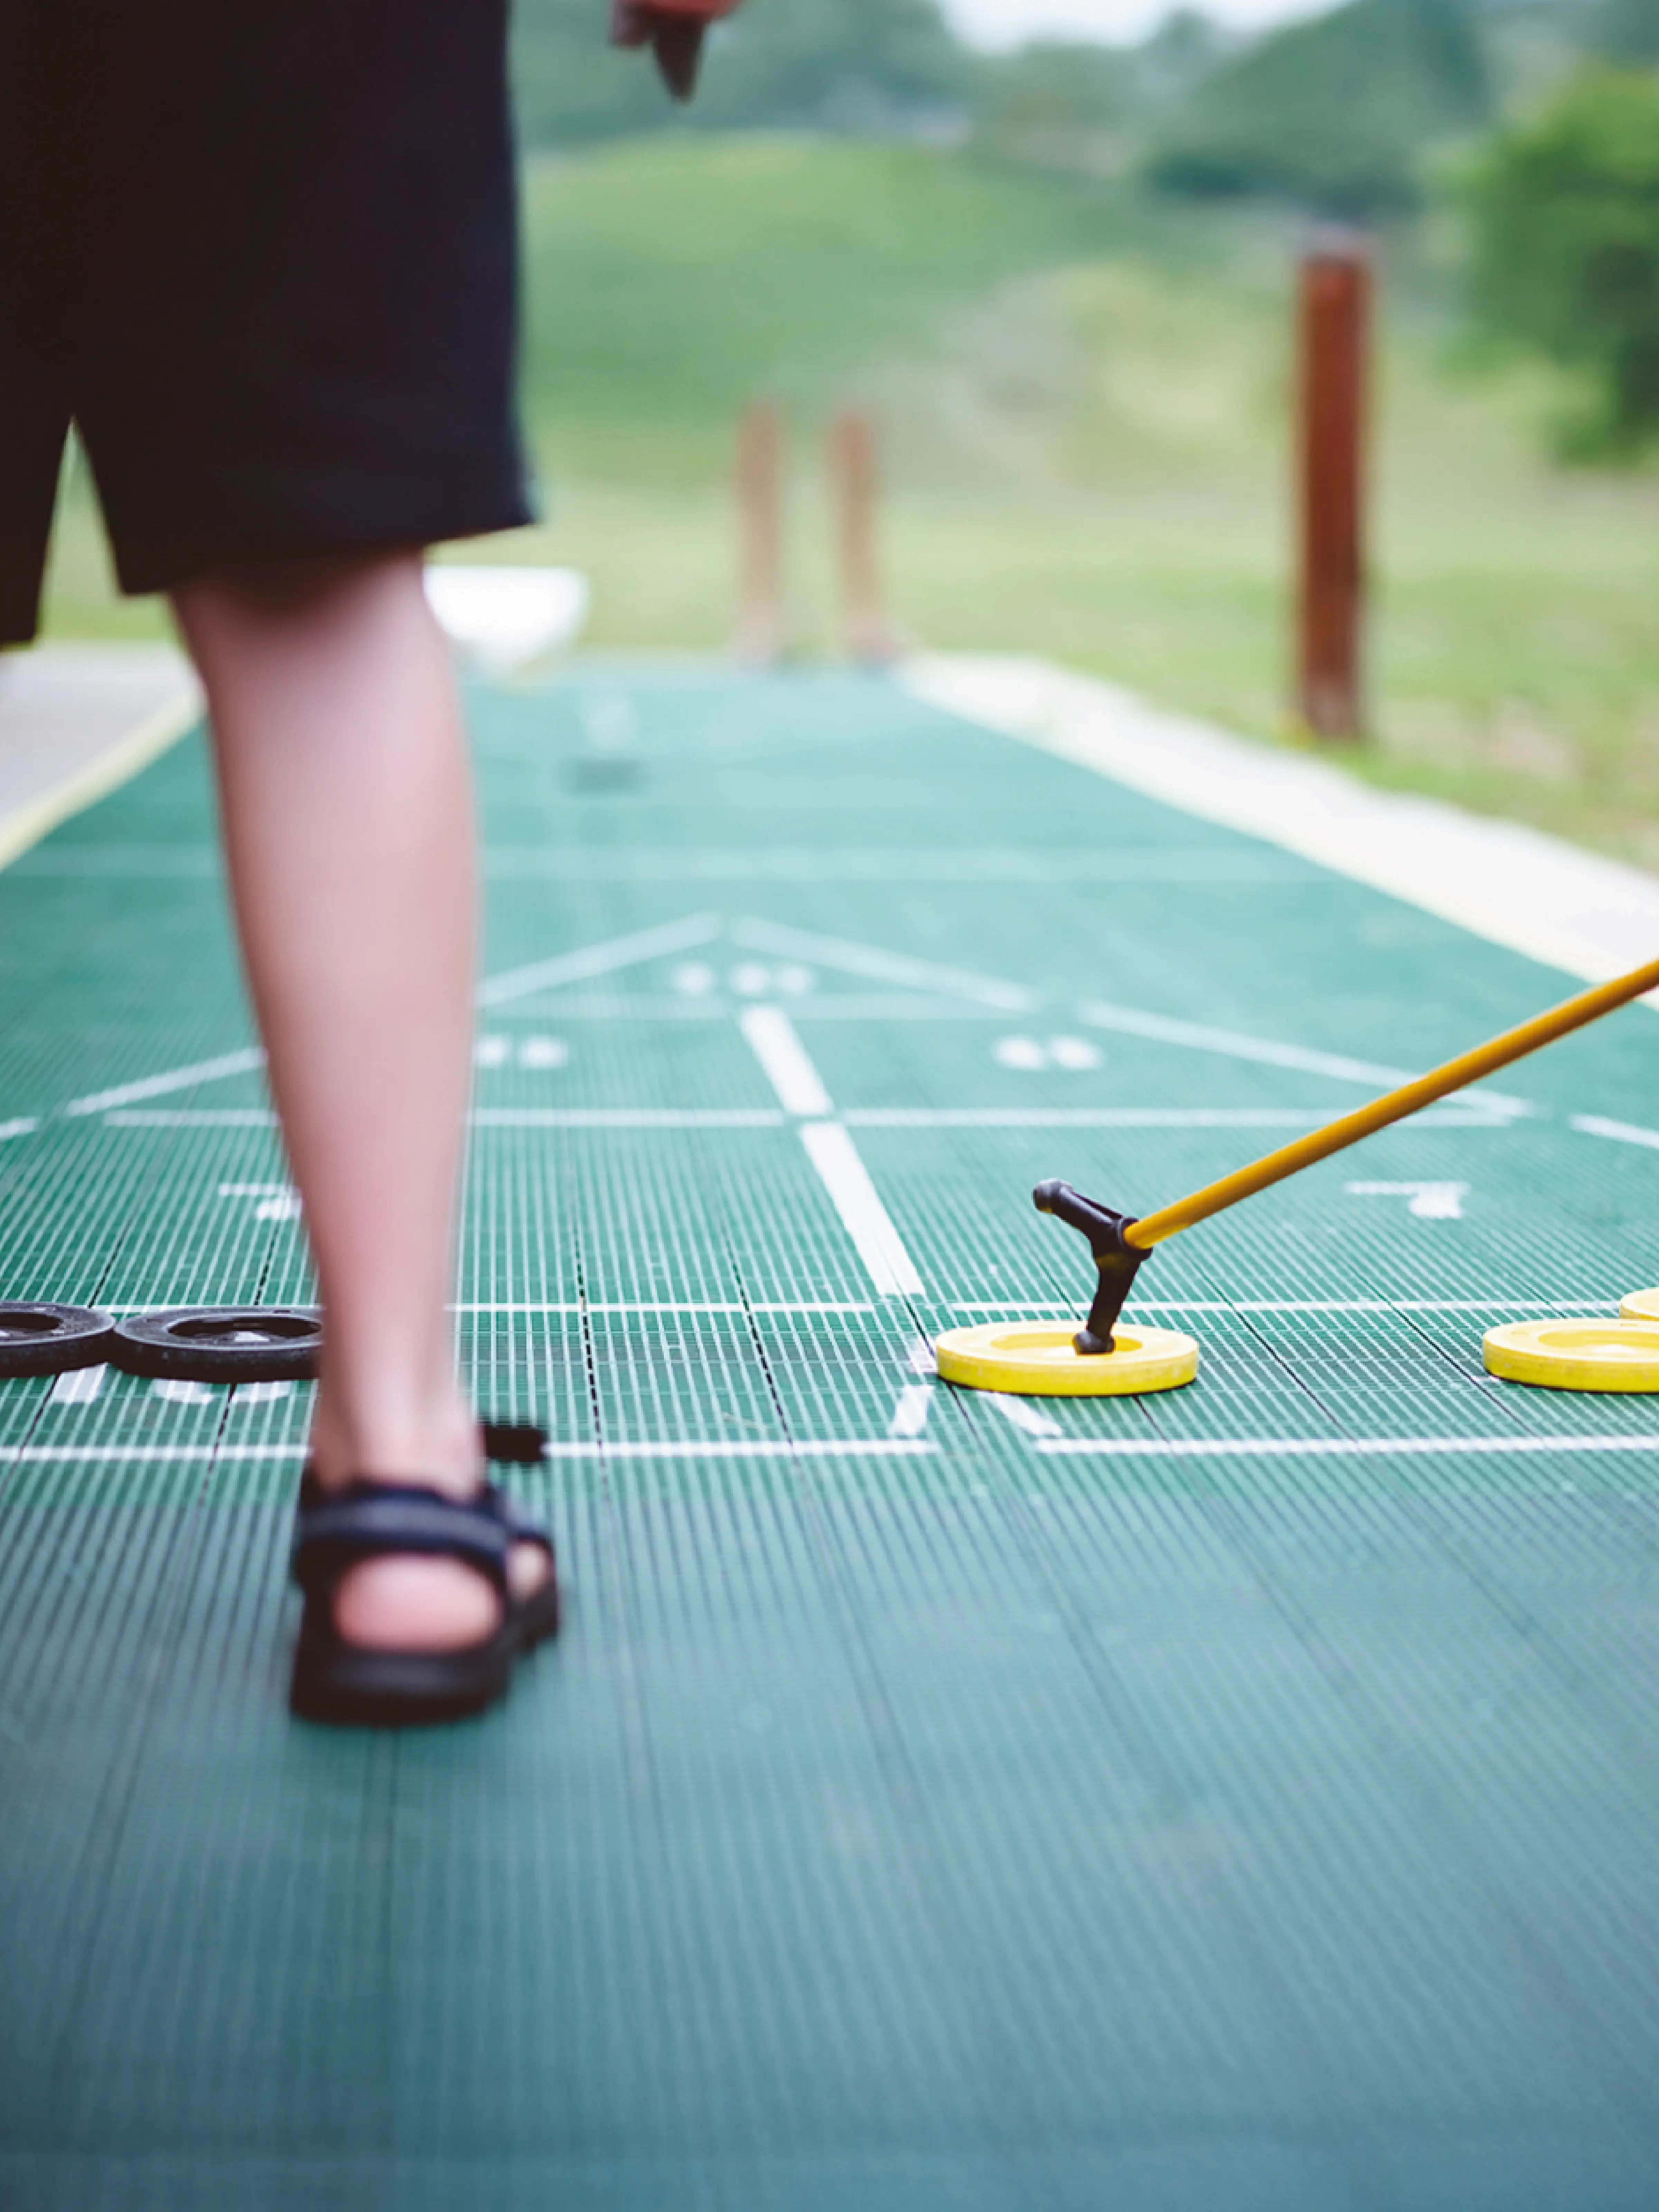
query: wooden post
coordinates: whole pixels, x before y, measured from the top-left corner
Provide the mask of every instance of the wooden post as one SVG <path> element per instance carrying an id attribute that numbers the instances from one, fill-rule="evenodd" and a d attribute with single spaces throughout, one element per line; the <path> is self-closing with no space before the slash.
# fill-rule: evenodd
<path id="1" fill-rule="evenodd" d="M 1300 302 L 1298 672 L 1299 708 L 1304 725 L 1320 738 L 1356 739 L 1364 732 L 1363 665 L 1365 574 L 1365 459 L 1372 280 L 1370 261 L 1360 240 L 1334 234 L 1316 242 L 1303 264 Z"/>
<path id="2" fill-rule="evenodd" d="M 736 649 L 741 659 L 761 665 L 771 665 L 782 657 L 785 641 L 782 533 L 783 426 L 779 408 L 769 402 L 757 402 L 746 408 L 738 427 L 738 484 L 740 547 L 740 605 Z"/>
<path id="3" fill-rule="evenodd" d="M 849 657 L 867 663 L 884 663 L 896 657 L 897 642 L 884 611 L 877 552 L 878 472 L 875 435 L 868 416 L 849 408 L 838 414 L 830 428 L 829 453 L 835 508 L 842 641 Z"/>

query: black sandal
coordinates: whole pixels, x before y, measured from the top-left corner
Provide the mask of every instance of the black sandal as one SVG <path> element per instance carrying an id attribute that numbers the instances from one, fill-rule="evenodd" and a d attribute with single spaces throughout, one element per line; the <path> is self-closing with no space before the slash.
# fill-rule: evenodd
<path id="1" fill-rule="evenodd" d="M 325 1492 L 308 1462 L 302 1474 L 295 1519 L 291 1569 L 307 1599 L 294 1665 L 289 1705 L 297 1716 L 344 1724 L 397 1725 L 459 1718 L 483 1710 L 506 1692 L 513 1660 L 556 1633 L 561 1616 L 554 1540 L 507 1493 L 490 1483 L 464 1501 L 422 1486 L 359 1481 L 337 1492 Z M 453 1558 L 487 1577 L 502 1601 L 502 1621 L 494 1635 L 479 1644 L 444 1652 L 389 1651 L 351 1644 L 339 1634 L 334 1620 L 334 1594 L 342 1576 L 363 1560 L 401 1554 Z M 546 1435 L 534 1425 L 485 1422 L 483 1425 L 485 1455 L 489 1461 L 535 1465 L 545 1455 Z M 521 1599 L 513 1595 L 507 1565 L 514 1548 L 527 1543 L 544 1553 L 547 1572 L 537 1589 Z"/>
<path id="2" fill-rule="evenodd" d="M 478 1500 L 460 1501 L 422 1486 L 359 1481 L 307 1504 L 301 1513 L 293 1568 L 307 1599 L 294 1661 L 289 1708 L 301 1717 L 344 1724 L 385 1726 L 448 1720 L 482 1711 L 505 1694 L 520 1637 L 507 1583 L 508 1531 L 501 1517 Z M 374 1559 L 410 1555 L 452 1559 L 486 1577 L 501 1599 L 501 1619 L 492 1634 L 474 1644 L 434 1652 L 384 1650 L 350 1643 L 340 1634 L 334 1619 L 334 1596 L 340 1580 L 352 1567 Z"/>
<path id="3" fill-rule="evenodd" d="M 547 1573 L 530 1595 L 510 1600 L 520 1629 L 520 1649 L 528 1650 L 556 1632 L 560 1620 L 560 1600 L 553 1539 L 507 1492 L 488 1482 L 465 1504 L 495 1516 L 507 1532 L 509 1553 L 520 1545 L 532 1545 L 545 1553 Z M 303 1473 L 295 1514 L 291 1553 L 291 1571 L 295 1583 L 301 1583 L 298 1553 L 306 1516 L 330 1501 L 331 1494 L 323 1491 L 309 1465 Z M 440 1494 L 421 1487 L 422 1497 Z M 387 1489 L 390 1486 L 367 1485 L 368 1488 Z"/>

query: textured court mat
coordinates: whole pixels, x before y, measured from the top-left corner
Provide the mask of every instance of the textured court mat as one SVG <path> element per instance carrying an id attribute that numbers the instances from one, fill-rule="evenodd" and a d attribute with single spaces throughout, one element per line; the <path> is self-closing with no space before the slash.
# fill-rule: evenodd
<path id="1" fill-rule="evenodd" d="M 1042 1176 L 1145 1209 L 1565 994 L 1563 980 L 1362 888 L 852 678 L 749 681 L 615 669 L 473 701 L 490 860 L 460 1326 L 483 1401 L 550 1421 L 554 1455 L 522 1485 L 555 1521 L 571 1601 L 568 1632 L 480 1725 L 397 1739 L 306 1731 L 286 1720 L 283 1558 L 305 1393 L 161 1387 L 110 1376 L 0 1384 L 0 2203 L 30 2212 L 562 2206 L 577 2212 L 1264 2207 L 1650 2212 L 1659 2201 L 1659 1405 L 1519 1392 L 1480 1369 L 1491 1321 L 1616 1303 L 1659 1273 L 1659 1024 L 1638 1008 L 1166 1248 L 1141 1277 L 1139 1310 L 1202 1340 L 1200 1383 L 1159 1401 L 1013 1405 L 948 1392 L 927 1370 L 933 1329 L 1086 1300 L 1085 1249 L 1029 1204 Z M 0 875 L 0 1275 L 7 1292 L 131 1305 L 303 1297 L 301 1248 L 227 938 L 204 759 L 191 742 Z"/>

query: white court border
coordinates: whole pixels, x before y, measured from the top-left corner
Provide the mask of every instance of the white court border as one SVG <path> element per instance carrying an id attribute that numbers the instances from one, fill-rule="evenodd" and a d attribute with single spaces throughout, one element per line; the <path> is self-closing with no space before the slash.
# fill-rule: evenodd
<path id="1" fill-rule="evenodd" d="M 1056 1425 L 1028 1408 L 1017 1420 L 1036 1453 L 1045 1458 L 1095 1457 L 1124 1461 L 1391 1459 L 1431 1457 L 1474 1458 L 1525 1456 L 1652 1457 L 1659 1449 L 1659 1434 L 1510 1435 L 1151 1439 L 1056 1437 L 1037 1425 Z M 938 1448 L 922 1436 L 890 1435 L 884 1437 L 784 1440 L 590 1440 L 550 1443 L 544 1461 L 793 1461 L 932 1457 Z M 0 1450 L 0 1465 L 301 1462 L 305 1451 L 303 1438 L 285 1443 L 131 1444 L 22 1446 Z"/>
<path id="2" fill-rule="evenodd" d="M 740 1016 L 738 1028 L 777 1095 L 781 1107 L 793 1118 L 805 1151 L 854 1243 L 877 1291 L 885 1298 L 923 1294 L 925 1285 L 843 1121 L 834 1118 L 836 1109 L 828 1089 L 789 1018 L 781 1007 L 770 1003 L 751 1006 Z"/>

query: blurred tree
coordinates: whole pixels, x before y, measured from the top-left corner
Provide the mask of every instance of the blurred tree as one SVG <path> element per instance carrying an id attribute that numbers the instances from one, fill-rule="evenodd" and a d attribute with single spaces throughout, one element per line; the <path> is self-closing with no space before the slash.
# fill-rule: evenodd
<path id="1" fill-rule="evenodd" d="M 1604 52 L 1618 60 L 1647 64 L 1659 62 L 1659 0 L 1602 0 L 1598 42 Z"/>
<path id="2" fill-rule="evenodd" d="M 513 18 L 514 82 L 520 139 L 526 150 L 539 150 L 664 127 L 674 112 L 653 70 L 637 54 L 614 51 L 606 45 L 604 13 L 589 0 L 517 0 Z"/>
<path id="3" fill-rule="evenodd" d="M 1418 198 L 1420 161 L 1426 149 L 1487 122 L 1492 98 L 1473 0 L 1348 0 L 1350 4 L 1261 40 L 1206 79 L 1156 142 L 1148 167 L 1153 179 L 1172 190 L 1214 197 L 1259 195 L 1287 198 L 1335 216 L 1365 218 L 1409 207 Z"/>
<path id="4" fill-rule="evenodd" d="M 971 73 L 968 58 L 949 29 L 934 0 L 758 0 L 749 10 L 733 18 L 723 38 L 720 69 L 709 72 L 704 118 L 713 128 L 759 123 L 864 131 L 928 125 L 963 109 Z"/>
<path id="5" fill-rule="evenodd" d="M 1193 8 L 1178 8 L 1158 25 L 1133 55 L 1138 100 L 1144 113 L 1150 118 L 1183 106 L 1223 64 L 1232 60 L 1248 42 Z"/>
<path id="6" fill-rule="evenodd" d="M 1538 103 L 1594 51 L 1610 0 L 1482 0 L 1478 21 L 1499 112 Z"/>
<path id="7" fill-rule="evenodd" d="M 988 65 L 981 73 L 974 109 L 974 142 L 977 148 L 1000 157 L 1063 167 L 1099 170 L 1118 167 L 1124 158 L 1126 137 L 1137 117 L 1139 85 L 1134 58 L 1118 47 L 1039 40 Z"/>
<path id="8" fill-rule="evenodd" d="M 1591 395 L 1589 410 L 1575 426 L 1571 443 L 1582 456 L 1627 454 L 1659 432 L 1659 74 L 1593 66 L 1575 77 L 1540 113 L 1497 133 L 1468 183 L 1468 202 L 1473 220 L 1470 301 L 1478 319 L 1492 331 L 1528 341 L 1585 374 Z"/>

